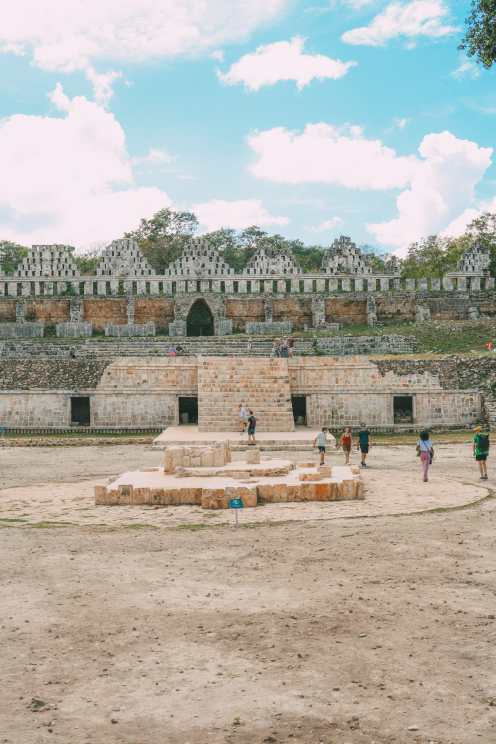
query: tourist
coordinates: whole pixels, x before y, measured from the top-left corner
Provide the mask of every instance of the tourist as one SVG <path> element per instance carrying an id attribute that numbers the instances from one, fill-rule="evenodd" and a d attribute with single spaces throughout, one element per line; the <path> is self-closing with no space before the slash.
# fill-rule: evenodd
<path id="1" fill-rule="evenodd" d="M 279 356 L 283 358 L 288 358 L 289 356 L 289 349 L 288 344 L 286 340 L 284 340 L 281 344 L 279 348 Z"/>
<path id="2" fill-rule="evenodd" d="M 290 357 L 292 357 L 294 353 L 294 346 L 295 342 L 294 338 L 288 338 L 287 340 L 288 352 Z"/>
<path id="3" fill-rule="evenodd" d="M 494 345 L 492 341 L 488 341 L 485 345 L 485 348 L 489 351 L 494 351 Z"/>
<path id="4" fill-rule="evenodd" d="M 324 427 L 317 435 L 315 439 L 313 445 L 317 447 L 320 455 L 320 465 L 325 465 L 325 458 L 327 439 L 327 428 Z"/>
<path id="5" fill-rule="evenodd" d="M 249 410 L 248 425 L 248 445 L 256 445 L 255 437 L 256 427 L 257 421 L 252 410 Z"/>
<path id="6" fill-rule="evenodd" d="M 252 349 L 252 340 L 253 339 L 249 338 L 247 344 L 247 352 L 250 356 L 251 355 Z"/>
<path id="7" fill-rule="evenodd" d="M 273 342 L 271 353 L 271 357 L 280 357 L 279 342 L 276 338 Z"/>
<path id="8" fill-rule="evenodd" d="M 366 459 L 369 451 L 370 443 L 370 433 L 363 422 L 360 424 L 361 428 L 357 437 L 357 450 L 360 450 L 361 454 L 361 468 L 367 468 Z"/>
<path id="9" fill-rule="evenodd" d="M 420 432 L 419 439 L 417 442 L 417 454 L 420 458 L 422 467 L 423 482 L 428 482 L 428 476 L 429 468 L 432 463 L 434 455 L 434 451 L 429 432 L 426 430 Z"/>
<path id="10" fill-rule="evenodd" d="M 339 445 L 342 449 L 345 456 L 345 465 L 348 465 L 350 461 L 350 455 L 352 444 L 352 431 L 350 427 L 346 427 L 340 439 Z"/>
<path id="11" fill-rule="evenodd" d="M 239 415 L 240 435 L 244 434 L 246 430 L 248 425 L 249 411 L 248 407 L 242 402 L 239 406 Z"/>
<path id="12" fill-rule="evenodd" d="M 477 426 L 474 428 L 473 449 L 473 453 L 479 467 L 480 475 L 480 480 L 488 480 L 487 471 L 487 460 L 490 445 L 489 434 L 483 431 L 481 426 Z"/>
<path id="13" fill-rule="evenodd" d="M 177 353 L 177 350 L 175 346 L 171 346 L 168 348 L 167 355 L 167 356 L 172 357 L 176 357 Z"/>

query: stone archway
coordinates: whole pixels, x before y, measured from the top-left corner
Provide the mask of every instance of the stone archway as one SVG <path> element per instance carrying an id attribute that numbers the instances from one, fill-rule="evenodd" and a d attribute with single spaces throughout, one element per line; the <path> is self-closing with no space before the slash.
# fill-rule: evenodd
<path id="1" fill-rule="evenodd" d="M 208 336 L 213 336 L 215 332 L 213 315 L 207 303 L 202 299 L 197 299 L 192 305 L 187 316 L 187 337 Z"/>

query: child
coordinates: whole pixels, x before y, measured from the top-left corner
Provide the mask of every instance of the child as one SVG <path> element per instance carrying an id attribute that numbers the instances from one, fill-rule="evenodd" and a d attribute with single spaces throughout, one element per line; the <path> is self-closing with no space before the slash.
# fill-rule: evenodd
<path id="1" fill-rule="evenodd" d="M 341 437 L 339 445 L 342 449 L 345 456 L 345 465 L 348 465 L 350 460 L 350 455 L 352 444 L 352 431 L 350 427 L 346 427 L 344 432 Z"/>
<path id="2" fill-rule="evenodd" d="M 432 442 L 431 443 L 429 432 L 425 430 L 420 433 L 420 437 L 417 443 L 417 453 L 420 457 L 422 467 L 423 481 L 428 483 L 428 475 L 429 467 L 432 463 L 434 452 Z"/>
<path id="3" fill-rule="evenodd" d="M 325 465 L 325 459 L 327 436 L 327 428 L 324 427 L 317 435 L 314 441 L 314 446 L 317 446 L 320 454 L 320 465 Z"/>
<path id="4" fill-rule="evenodd" d="M 475 459 L 478 463 L 480 474 L 480 480 L 488 480 L 487 471 L 487 459 L 489 451 L 489 433 L 482 433 L 482 427 L 477 425 L 474 429 L 473 447 L 473 451 Z"/>

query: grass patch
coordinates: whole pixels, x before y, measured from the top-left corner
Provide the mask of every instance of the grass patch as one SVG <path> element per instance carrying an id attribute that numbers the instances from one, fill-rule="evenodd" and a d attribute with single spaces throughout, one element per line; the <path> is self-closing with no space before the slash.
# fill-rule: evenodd
<path id="1" fill-rule="evenodd" d="M 43 521 L 38 522 L 29 524 L 30 527 L 37 529 L 45 529 L 58 528 L 72 526 L 79 526 L 72 522 L 65 522 Z"/>
<path id="2" fill-rule="evenodd" d="M 12 524 L 19 523 L 24 523 L 28 522 L 28 519 L 20 517 L 18 518 L 8 518 L 0 517 L 0 523 L 14 523 Z"/>
<path id="3" fill-rule="evenodd" d="M 125 529 L 132 530 L 153 529 L 158 529 L 160 528 L 158 526 L 144 523 L 129 523 L 131 524 L 122 525 Z"/>
<path id="4" fill-rule="evenodd" d="M 224 526 L 222 525 L 210 525 L 198 523 L 187 523 L 183 524 L 177 525 L 173 528 L 177 530 L 194 531 L 198 531 L 209 528 L 217 526 Z"/>

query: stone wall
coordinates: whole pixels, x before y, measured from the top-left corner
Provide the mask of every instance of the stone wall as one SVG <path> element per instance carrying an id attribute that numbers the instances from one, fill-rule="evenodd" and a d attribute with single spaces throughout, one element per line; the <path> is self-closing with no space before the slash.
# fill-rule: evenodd
<path id="1" fill-rule="evenodd" d="M 154 322 L 158 332 L 164 332 L 168 330 L 168 324 L 174 320 L 174 303 L 172 300 L 163 298 L 159 299 L 137 298 L 134 305 L 135 310 L 134 321 L 137 324 L 142 324 Z"/>
<path id="2" fill-rule="evenodd" d="M 244 332 L 246 322 L 263 322 L 265 319 L 265 307 L 263 298 L 251 298 L 247 299 L 226 299 L 226 317 L 233 321 L 233 330 L 236 332 Z"/>
<path id="3" fill-rule="evenodd" d="M 290 297 L 283 299 L 274 299 L 272 303 L 272 319 L 277 322 L 282 322 L 287 321 L 291 322 L 294 330 L 301 330 L 312 327 L 312 303 L 311 298 L 297 298 Z"/>
<path id="4" fill-rule="evenodd" d="M 69 306 L 69 299 L 47 299 L 45 300 L 37 300 L 25 302 L 25 314 L 26 320 L 31 320 L 44 323 L 48 325 L 54 325 L 61 322 L 68 321 L 70 317 Z"/>
<path id="5" fill-rule="evenodd" d="M 83 319 L 92 323 L 95 330 L 100 331 L 104 331 L 106 324 L 126 324 L 128 319 L 127 312 L 127 301 L 125 298 L 119 299 L 108 298 L 110 299 L 85 299 L 83 302 Z"/>
<path id="6" fill-rule="evenodd" d="M 0 303 L 0 322 L 16 322 L 16 300 L 2 300 Z"/>
<path id="7" fill-rule="evenodd" d="M 325 303 L 325 313 L 326 321 L 332 323 L 336 322 L 345 325 L 367 325 L 367 303 L 366 299 L 339 298 L 328 298 Z"/>

